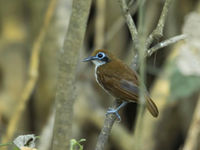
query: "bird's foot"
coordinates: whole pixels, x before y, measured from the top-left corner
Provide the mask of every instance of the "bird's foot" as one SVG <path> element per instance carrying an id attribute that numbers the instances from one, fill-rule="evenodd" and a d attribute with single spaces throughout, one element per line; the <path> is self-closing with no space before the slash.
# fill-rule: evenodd
<path id="1" fill-rule="evenodd" d="M 119 123 L 121 120 L 121 118 L 118 112 L 118 109 L 110 108 L 109 108 L 106 114 L 106 115 L 111 114 L 115 114 L 118 119 Z"/>

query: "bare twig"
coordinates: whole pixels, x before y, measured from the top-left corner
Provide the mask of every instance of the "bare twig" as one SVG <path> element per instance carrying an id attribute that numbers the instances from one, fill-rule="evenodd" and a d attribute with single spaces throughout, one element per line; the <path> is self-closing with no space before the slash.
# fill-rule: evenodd
<path id="1" fill-rule="evenodd" d="M 114 36 L 120 29 L 125 23 L 124 17 L 122 16 L 120 16 L 113 24 L 108 30 L 105 36 L 105 44 L 109 43 L 110 41 Z M 134 15 L 138 9 L 138 8 L 140 4 L 141 3 L 145 3 L 146 0 L 138 1 L 136 1 L 133 5 L 133 7 L 131 7 L 133 2 L 135 1 L 133 0 L 129 2 L 128 7 L 130 10 L 131 15 Z"/>
<path id="2" fill-rule="evenodd" d="M 130 0 L 128 4 L 128 8 L 129 8 L 133 5 L 135 0 Z M 136 1 L 137 3 L 139 2 L 137 1 Z"/>
<path id="3" fill-rule="evenodd" d="M 120 6 L 123 12 L 123 15 L 125 19 L 131 34 L 131 37 L 134 44 L 132 45 L 136 48 L 134 49 L 137 49 L 138 33 L 137 29 L 131 15 L 129 11 L 129 9 L 126 3 L 126 0 L 119 0 Z"/>
<path id="4" fill-rule="evenodd" d="M 156 51 L 167 46 L 177 42 L 178 41 L 185 39 L 187 36 L 184 34 L 180 34 L 182 35 L 175 36 L 171 38 L 161 42 L 157 44 L 151 48 L 147 50 L 147 54 L 145 55 L 150 56 Z"/>
<path id="5" fill-rule="evenodd" d="M 170 3 L 173 1 L 171 0 L 166 0 L 164 6 L 160 17 L 158 22 L 157 26 L 149 36 L 146 42 L 147 48 L 149 47 L 154 40 L 159 38 L 163 36 L 163 31 L 166 19 L 167 14 L 169 9 Z"/>
<path id="6" fill-rule="evenodd" d="M 128 7 L 130 10 L 131 15 L 134 15 L 138 9 L 140 5 L 145 3 L 147 1 L 145 0 L 138 0 L 134 2 L 136 3 L 132 3 L 135 1 L 133 0 L 128 3 Z"/>
<path id="7" fill-rule="evenodd" d="M 24 88 L 20 97 L 19 97 L 20 99 L 19 104 L 18 104 L 16 109 L 11 118 L 5 135 L 3 138 L 3 143 L 6 143 L 11 140 L 12 137 L 17 127 L 17 125 L 25 108 L 31 94 L 36 84 L 38 77 L 39 58 L 41 49 L 41 46 L 45 36 L 48 26 L 53 14 L 56 5 L 56 1 L 58 0 L 51 0 L 48 8 L 46 12 L 44 22 L 42 27 L 36 40 L 33 45 L 30 61 L 29 71 L 28 74 L 29 78 Z"/>
<path id="8" fill-rule="evenodd" d="M 181 40 L 183 40 L 187 38 L 188 37 L 184 34 L 180 34 L 182 35 L 178 35 L 163 41 L 162 41 L 154 46 L 147 50 L 145 55 L 143 56 L 148 57 L 149 57 L 155 52 L 160 49 L 175 43 Z M 132 62 L 131 63 L 131 68 L 135 70 L 137 70 L 139 57 L 138 56 L 137 52 L 133 57 L 134 57 Z"/>

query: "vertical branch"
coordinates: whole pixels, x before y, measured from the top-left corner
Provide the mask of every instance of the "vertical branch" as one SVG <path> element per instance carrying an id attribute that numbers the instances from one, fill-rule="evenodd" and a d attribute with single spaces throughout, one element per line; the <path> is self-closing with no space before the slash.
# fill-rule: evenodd
<path id="1" fill-rule="evenodd" d="M 134 44 L 133 45 L 135 48 L 136 51 L 137 49 L 138 33 L 137 29 L 133 20 L 130 11 L 129 13 L 129 9 L 127 5 L 126 0 L 119 0 L 120 6 L 122 10 L 124 18 L 125 18 L 127 24 L 130 31 L 132 40 Z"/>
<path id="2" fill-rule="evenodd" d="M 134 147 L 135 150 L 139 150 L 141 145 L 141 133 L 143 126 L 143 119 L 145 99 L 145 89 L 144 85 L 145 81 L 145 74 L 146 62 L 146 58 L 144 57 L 146 48 L 145 40 L 146 38 L 145 28 L 144 15 L 144 2 L 142 5 L 141 3 L 139 7 L 138 18 L 139 19 L 138 22 L 139 22 L 138 27 L 138 42 L 139 40 L 138 49 L 139 59 L 137 63 L 138 65 L 139 63 L 139 70 L 140 74 L 139 83 L 139 103 L 143 105 L 138 105 L 137 110 L 137 114 L 136 123 L 134 131 L 134 136 L 136 141 Z"/>
<path id="3" fill-rule="evenodd" d="M 72 12 L 70 20 L 67 35 L 66 33 L 63 49 L 60 50 L 59 66 L 59 70 L 57 88 L 55 104 L 56 110 L 55 120 L 54 127 L 52 149 L 55 150 L 62 150 L 69 149 L 70 145 L 70 140 L 72 137 L 72 131 L 73 109 L 73 105 L 75 98 L 75 84 L 76 68 L 79 56 L 79 52 L 81 48 L 85 33 L 86 29 L 86 25 L 88 17 L 91 4 L 91 0 L 74 0 L 72 6 Z"/>
<path id="4" fill-rule="evenodd" d="M 96 11 L 95 26 L 95 49 L 97 48 L 101 48 L 104 44 L 104 36 L 105 20 L 105 11 L 106 13 L 105 4 L 106 3 L 105 0 L 97 0 L 96 3 Z"/>
<path id="5" fill-rule="evenodd" d="M 138 63 L 138 39 L 139 41 L 138 37 L 138 33 L 134 20 L 133 20 L 130 12 L 129 11 L 128 4 L 127 6 L 126 0 L 119 0 L 120 6 L 122 10 L 124 18 L 128 26 L 131 36 L 133 44 L 134 49 L 135 53 L 136 51 L 135 56 L 131 64 L 132 64 L 131 67 L 135 69 L 136 67 L 137 69 Z M 139 2 L 138 6 L 140 4 Z"/>
<path id="6" fill-rule="evenodd" d="M 46 12 L 43 25 L 40 31 L 38 36 L 35 41 L 33 45 L 30 61 L 28 76 L 29 79 L 28 80 L 24 88 L 20 97 L 19 103 L 16 108 L 16 109 L 11 118 L 5 135 L 3 138 L 2 142 L 5 143 L 6 143 L 11 140 L 12 137 L 17 127 L 17 125 L 29 99 L 32 92 L 36 84 L 38 77 L 39 58 L 41 49 L 42 41 L 43 43 L 44 39 L 48 26 L 53 14 L 55 8 L 56 2 L 56 0 L 51 0 L 48 8 Z"/>
<path id="7" fill-rule="evenodd" d="M 125 23 L 124 17 L 122 16 L 120 16 L 107 31 L 106 35 L 105 36 L 105 44 L 109 43 L 109 42 L 120 29 Z M 146 0 L 137 1 L 134 3 L 133 4 L 134 0 L 131 0 L 128 5 L 128 8 L 130 8 L 130 14 L 133 16 L 136 12 L 137 11 L 139 6 L 141 3 L 145 3 Z"/>
<path id="8" fill-rule="evenodd" d="M 199 95 L 197 103 L 193 117 L 191 125 L 189 129 L 188 135 L 186 139 L 185 146 L 184 144 L 183 150 L 199 150 L 200 148 L 200 143 L 199 138 L 200 140 L 200 95 Z"/>

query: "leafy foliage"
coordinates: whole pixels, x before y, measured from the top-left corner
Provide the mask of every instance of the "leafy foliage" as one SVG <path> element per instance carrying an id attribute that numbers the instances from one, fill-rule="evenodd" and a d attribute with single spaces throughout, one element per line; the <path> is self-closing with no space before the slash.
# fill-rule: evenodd
<path id="1" fill-rule="evenodd" d="M 81 139 L 78 141 L 75 139 L 71 139 L 70 142 L 70 150 L 76 150 L 78 147 L 78 150 L 83 150 L 83 145 L 81 145 L 81 142 L 85 142 L 87 140 L 85 139 Z"/>

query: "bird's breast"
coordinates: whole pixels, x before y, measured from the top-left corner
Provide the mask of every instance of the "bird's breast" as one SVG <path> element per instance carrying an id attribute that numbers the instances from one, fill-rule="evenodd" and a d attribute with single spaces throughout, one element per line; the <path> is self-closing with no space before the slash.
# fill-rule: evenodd
<path id="1" fill-rule="evenodd" d="M 95 77 L 96 81 L 102 89 L 110 95 L 113 96 L 110 92 L 110 91 L 107 90 L 109 89 L 106 89 L 102 81 L 102 77 L 101 79 L 100 74 L 101 74 L 99 70 L 98 71 L 98 66 L 96 66 L 95 69 Z"/>

